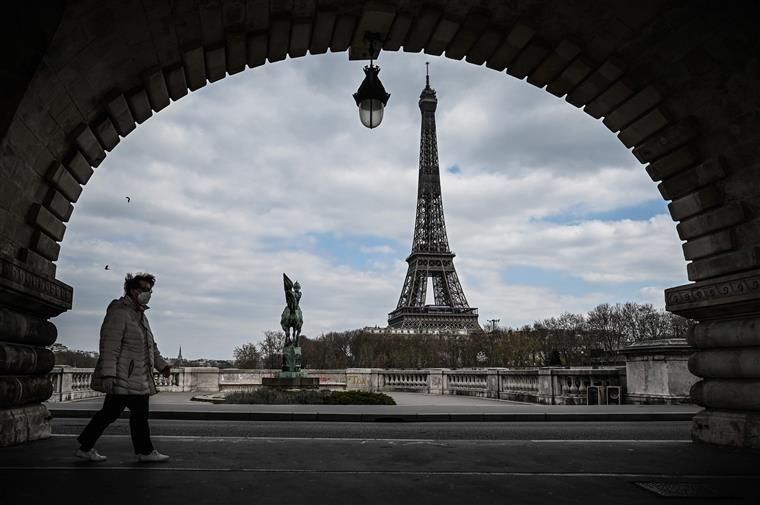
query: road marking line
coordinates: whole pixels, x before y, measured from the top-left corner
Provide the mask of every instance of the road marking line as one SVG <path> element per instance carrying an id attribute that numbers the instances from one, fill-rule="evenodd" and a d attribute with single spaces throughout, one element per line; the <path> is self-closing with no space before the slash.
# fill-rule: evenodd
<path id="1" fill-rule="evenodd" d="M 209 472 L 272 473 L 334 474 L 347 475 L 409 475 L 432 476 L 466 476 L 531 477 L 608 478 L 652 478 L 681 480 L 685 479 L 738 480 L 753 480 L 759 478 L 760 474 L 699 475 L 695 474 L 622 473 L 602 472 L 591 472 L 587 473 L 575 472 L 511 472 L 437 471 L 349 470 L 299 469 L 287 468 L 279 469 L 257 468 L 202 468 L 158 466 L 134 463 L 135 466 L 102 466 L 96 463 L 82 463 L 77 466 L 38 466 L 8 467 L 0 466 L 0 470 L 7 471 L 38 471 L 42 470 L 55 471 L 152 471 L 175 472 Z"/>
<path id="2" fill-rule="evenodd" d="M 691 444 L 692 440 L 686 439 L 592 439 L 588 440 L 578 439 L 536 439 L 532 440 L 514 439 L 423 439 L 401 438 L 376 438 L 358 437 L 354 438 L 334 437 L 301 437 L 231 436 L 206 436 L 184 435 L 151 435 L 155 439 L 163 439 L 195 441 L 242 441 L 251 440 L 314 441 L 378 441 L 401 442 L 416 442 L 420 443 L 431 442 L 483 442 L 487 443 L 500 442 L 560 443 L 651 443 L 676 443 Z M 51 438 L 71 438 L 79 436 L 75 434 L 52 434 Z M 130 438 L 130 435 L 103 435 L 99 438 Z"/>

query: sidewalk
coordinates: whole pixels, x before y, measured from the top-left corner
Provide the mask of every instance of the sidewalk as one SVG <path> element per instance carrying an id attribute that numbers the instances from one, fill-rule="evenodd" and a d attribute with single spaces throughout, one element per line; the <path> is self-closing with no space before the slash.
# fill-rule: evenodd
<path id="1" fill-rule="evenodd" d="M 688 421 L 701 409 L 693 405 L 610 405 L 588 406 L 538 405 L 472 397 L 410 393 L 390 393 L 398 405 L 239 405 L 213 404 L 191 400 L 197 393 L 171 393 L 163 392 L 151 397 L 151 419 L 166 419 L 245 421 L 321 421 L 366 422 L 440 422 L 455 421 L 478 422 L 496 421 L 500 422 L 615 421 Z M 72 418 L 91 417 L 102 405 L 102 398 L 68 402 L 50 402 L 46 405 L 55 418 Z M 126 410 L 121 417 L 130 416 Z"/>

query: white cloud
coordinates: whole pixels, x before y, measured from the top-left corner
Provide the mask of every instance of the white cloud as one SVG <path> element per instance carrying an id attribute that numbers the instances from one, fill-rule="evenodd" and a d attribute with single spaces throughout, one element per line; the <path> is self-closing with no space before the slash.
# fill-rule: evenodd
<path id="1" fill-rule="evenodd" d="M 96 349 L 100 319 L 109 300 L 120 295 L 124 271 L 149 270 L 159 277 L 150 318 L 164 354 L 173 355 L 181 344 L 186 357 L 230 357 L 234 346 L 260 338 L 264 330 L 277 328 L 283 305 L 281 272 L 301 281 L 307 335 L 383 323 L 395 307 L 407 267 L 403 257 L 411 245 L 416 196 L 419 131 L 418 95 L 424 83 L 424 55 L 382 55 L 382 79 L 392 95 L 382 127 L 369 131 L 360 125 L 351 95 L 362 79 L 361 65 L 337 54 L 270 65 L 221 81 L 183 99 L 135 130 L 100 166 L 77 205 L 63 243 L 58 276 L 75 287 L 74 310 L 56 319 L 62 342 L 77 348 Z M 673 224 L 665 215 L 629 220 L 624 214 L 599 219 L 593 214 L 614 212 L 658 199 L 657 190 L 636 161 L 601 124 L 554 97 L 507 76 L 439 58 L 431 66 L 431 84 L 439 90 L 438 131 L 444 204 L 450 241 L 467 298 L 484 315 L 502 316 L 502 324 L 521 324 L 567 311 L 585 311 L 630 287 L 630 299 L 654 299 L 657 291 L 683 281 L 685 270 Z M 524 267 L 557 273 L 557 285 L 541 285 L 525 279 L 513 284 L 504 279 L 504 270 Z M 456 174 L 444 169 L 455 164 L 462 169 Z M 575 291 L 566 278 L 584 287 Z"/>

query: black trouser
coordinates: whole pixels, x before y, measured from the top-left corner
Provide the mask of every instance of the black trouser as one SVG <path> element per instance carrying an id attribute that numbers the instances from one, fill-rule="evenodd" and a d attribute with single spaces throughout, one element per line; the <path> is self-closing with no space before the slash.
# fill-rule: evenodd
<path id="1" fill-rule="evenodd" d="M 150 454 L 154 448 L 150 439 L 150 431 L 148 422 L 149 404 L 149 395 L 128 395 L 106 394 L 102 409 L 96 413 L 77 439 L 80 443 L 82 450 L 90 450 L 107 427 L 120 416 L 121 412 L 128 407 L 130 411 L 130 419 L 129 423 L 132 442 L 135 454 Z"/>

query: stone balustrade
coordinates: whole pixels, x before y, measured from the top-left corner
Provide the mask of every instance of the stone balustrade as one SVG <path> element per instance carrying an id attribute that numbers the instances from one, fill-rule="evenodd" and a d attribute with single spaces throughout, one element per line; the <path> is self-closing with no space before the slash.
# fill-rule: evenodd
<path id="1" fill-rule="evenodd" d="M 436 368 L 411 370 L 396 369 L 351 368 L 343 370 L 307 370 L 310 376 L 320 378 L 320 388 L 339 391 L 346 390 L 377 392 L 415 392 L 431 394 L 454 394 L 544 404 L 592 404 L 623 403 L 626 380 L 626 367 L 586 368 L 543 367 L 539 368 L 513 369 L 506 368 L 452 369 Z M 155 372 L 154 379 L 159 391 L 180 392 L 210 392 L 252 390 L 261 387 L 263 377 L 276 377 L 277 369 L 220 369 L 212 367 L 185 367 L 172 369 L 169 378 Z M 66 366 L 56 366 L 49 376 L 53 384 L 54 395 L 49 401 L 67 401 L 103 395 L 91 390 L 89 386 L 93 369 L 74 368 Z"/>

